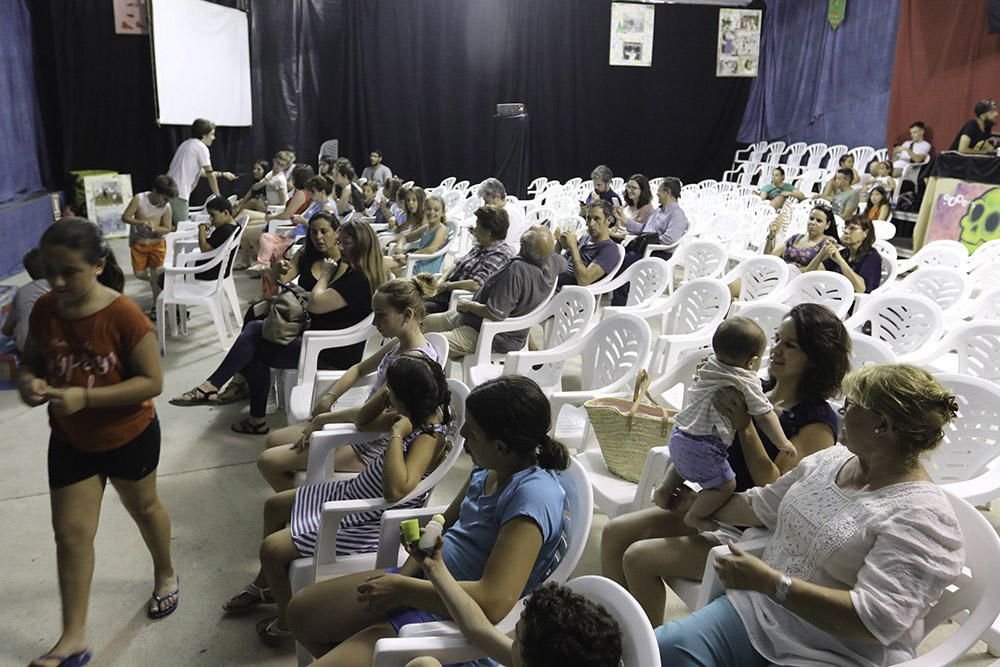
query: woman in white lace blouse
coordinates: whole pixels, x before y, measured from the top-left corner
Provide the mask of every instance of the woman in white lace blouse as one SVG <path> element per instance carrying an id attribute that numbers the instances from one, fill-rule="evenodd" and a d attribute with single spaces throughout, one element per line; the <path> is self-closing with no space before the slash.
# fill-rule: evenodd
<path id="1" fill-rule="evenodd" d="M 911 365 L 870 365 L 848 376 L 845 382 L 846 396 L 842 443 L 806 458 L 773 484 L 733 496 L 713 517 L 736 525 L 762 525 L 775 530 L 760 560 L 737 549 L 717 562 L 716 571 L 729 592 L 691 616 L 660 627 L 656 632 L 663 666 L 723 665 L 735 667 L 843 665 L 878 666 L 894 664 L 912 658 L 923 635 L 923 617 L 964 566 L 962 534 L 948 500 L 920 464 L 920 456 L 936 447 L 957 409 L 954 397 L 925 371 Z"/>

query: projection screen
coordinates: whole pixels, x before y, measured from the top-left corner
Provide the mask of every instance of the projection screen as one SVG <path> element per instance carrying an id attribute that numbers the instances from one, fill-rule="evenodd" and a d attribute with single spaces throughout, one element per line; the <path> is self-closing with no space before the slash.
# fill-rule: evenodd
<path id="1" fill-rule="evenodd" d="M 221 126 L 251 126 L 252 117 L 249 38 L 247 13 L 201 0 L 149 0 L 150 33 L 157 114 L 157 122 L 162 125 L 189 125 L 197 118 L 206 118 Z"/>

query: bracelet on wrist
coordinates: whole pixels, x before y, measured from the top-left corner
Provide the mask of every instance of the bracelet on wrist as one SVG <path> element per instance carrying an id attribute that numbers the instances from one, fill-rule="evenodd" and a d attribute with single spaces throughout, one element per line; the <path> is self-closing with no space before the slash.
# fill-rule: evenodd
<path id="1" fill-rule="evenodd" d="M 776 585 L 774 594 L 771 596 L 774 601 L 779 604 L 783 604 L 787 598 L 792 586 L 792 580 L 790 576 L 782 572 L 781 575 Z"/>

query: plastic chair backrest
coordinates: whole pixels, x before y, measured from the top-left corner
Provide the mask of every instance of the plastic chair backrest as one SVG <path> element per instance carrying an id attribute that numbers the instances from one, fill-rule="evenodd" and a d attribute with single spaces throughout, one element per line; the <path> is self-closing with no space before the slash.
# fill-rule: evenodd
<path id="1" fill-rule="evenodd" d="M 970 297 L 972 290 L 972 285 L 966 274 L 956 269 L 945 266 L 927 266 L 909 274 L 901 281 L 899 288 L 906 292 L 924 295 L 933 300 L 945 311 L 964 305 L 965 301 Z"/>
<path id="2" fill-rule="evenodd" d="M 995 288 L 984 290 L 981 294 L 976 297 L 972 303 L 972 318 L 974 321 L 989 320 L 1000 320 L 1000 286 Z"/>
<path id="3" fill-rule="evenodd" d="M 586 472 L 579 462 L 570 457 L 570 463 L 566 470 L 559 472 L 557 476 L 566 494 L 564 517 L 564 531 L 563 536 L 565 547 L 560 553 L 559 562 L 545 581 L 563 583 L 567 581 L 581 558 L 590 532 L 594 507 L 593 492 Z"/>
<path id="4" fill-rule="evenodd" d="M 965 271 L 965 266 L 968 259 L 968 250 L 964 245 L 956 241 L 944 240 L 938 240 L 925 245 L 911 258 L 911 262 L 918 266 L 945 266 Z"/>
<path id="5" fill-rule="evenodd" d="M 582 354 L 581 389 L 586 390 L 603 387 L 638 371 L 648 357 L 652 346 L 652 336 L 650 328 L 646 321 L 637 316 L 625 313 L 621 313 L 612 316 L 598 324 L 585 335 L 589 338 L 586 348 L 589 352 Z"/>
<path id="6" fill-rule="evenodd" d="M 751 302 L 738 310 L 738 315 L 752 320 L 758 324 L 764 332 L 766 338 L 769 342 L 773 341 L 776 332 L 781 322 L 789 313 L 791 306 L 785 303 L 766 301 Z"/>
<path id="7" fill-rule="evenodd" d="M 655 380 L 650 384 L 649 389 L 650 394 L 664 405 L 670 405 L 670 402 L 665 400 L 665 396 L 669 390 L 678 385 L 682 385 L 682 392 L 680 404 L 670 406 L 679 409 L 686 405 L 686 391 L 693 383 L 698 368 L 713 351 L 708 345 L 709 341 L 706 341 L 706 346 L 698 349 L 686 350 L 679 355 L 676 361 L 672 364 Z"/>
<path id="8" fill-rule="evenodd" d="M 944 437 L 941 444 L 926 457 L 924 464 L 936 483 L 943 484 L 968 480 L 978 476 L 1000 456 L 1000 432 L 996 429 L 1000 421 L 1000 387 L 987 380 L 959 374 L 941 373 L 933 376 L 954 394 L 959 407 L 958 416 L 944 428 Z"/>
<path id="9" fill-rule="evenodd" d="M 971 273 L 985 263 L 992 262 L 1000 262 L 1000 239 L 994 239 L 984 243 L 975 249 L 970 256 L 967 267 L 968 271 Z"/>
<path id="10" fill-rule="evenodd" d="M 841 318 L 845 318 L 854 302 L 855 291 L 852 283 L 841 274 L 828 271 L 819 271 L 800 274 L 790 281 L 783 292 L 784 301 L 792 306 L 804 303 L 814 303 L 823 305 L 829 308 Z"/>
<path id="11" fill-rule="evenodd" d="M 949 665 L 963 657 L 990 627 L 1000 612 L 1000 578 L 995 576 L 996 565 L 1000 558 L 1000 539 L 988 520 L 971 504 L 945 490 L 956 516 L 964 538 L 965 562 L 962 573 L 944 592 L 923 620 L 925 634 L 964 611 L 971 614 L 961 622 L 961 626 L 936 647 L 911 661 L 903 662 L 900 667 L 913 663 L 926 666 Z"/>
<path id="12" fill-rule="evenodd" d="M 946 335 L 937 349 L 957 352 L 957 369 L 958 373 L 988 380 L 995 383 L 1000 382 L 1000 321 L 984 320 L 963 323 Z"/>
<path id="13" fill-rule="evenodd" d="M 446 368 L 450 346 L 448 341 L 443 334 L 435 332 L 425 334 L 425 339 L 432 345 L 436 352 L 438 361 L 442 368 Z"/>
<path id="14" fill-rule="evenodd" d="M 604 607 L 618 623 L 622 636 L 622 667 L 646 667 L 659 664 L 660 656 L 656 638 L 645 614 L 639 604 L 631 594 L 615 582 L 600 576 L 588 575 L 569 580 L 566 585 L 569 589 Z"/>
<path id="15" fill-rule="evenodd" d="M 860 329 L 866 322 L 871 324 L 871 336 L 886 343 L 897 356 L 916 352 L 923 346 L 938 340 L 944 327 L 944 316 L 937 304 L 923 296 L 892 291 L 874 296 L 863 304 L 859 310 L 847 323 L 849 329 Z"/>
<path id="16" fill-rule="evenodd" d="M 856 370 L 867 364 L 893 364 L 897 362 L 895 356 L 888 344 L 857 331 L 850 331 L 849 335 L 852 343 L 852 350 L 850 360 L 852 370 Z"/>
<path id="17" fill-rule="evenodd" d="M 717 320 L 721 321 L 730 306 L 731 296 L 727 285 L 719 279 L 711 278 L 698 278 L 683 283 L 670 298 L 674 301 L 674 306 L 664 314 L 664 322 L 661 328 L 661 334 L 689 334 L 700 330 Z"/>
<path id="18" fill-rule="evenodd" d="M 839 161 L 841 157 L 847 153 L 848 147 L 842 144 L 829 146 L 826 153 L 827 159 L 825 167 L 828 172 L 833 173 L 839 168 Z"/>
<path id="19" fill-rule="evenodd" d="M 787 264 L 778 257 L 764 255 L 744 260 L 737 269 L 741 283 L 739 297 L 739 301 L 755 301 L 785 286 L 789 277 L 789 270 Z"/>
<path id="20" fill-rule="evenodd" d="M 806 149 L 808 156 L 806 167 L 809 169 L 818 169 L 821 165 L 824 156 L 825 156 L 828 146 L 824 143 L 815 143 L 809 145 Z"/>
<path id="21" fill-rule="evenodd" d="M 659 297 L 666 289 L 670 281 L 670 277 L 666 261 L 655 257 L 648 257 L 640 260 L 631 265 L 623 276 L 628 274 L 629 292 L 626 306 L 635 306 L 649 302 Z"/>
<path id="22" fill-rule="evenodd" d="M 677 254 L 681 255 L 682 280 L 686 281 L 704 277 L 720 277 L 724 271 L 728 257 L 728 252 L 722 244 L 708 240 L 692 240 L 678 248 Z"/>

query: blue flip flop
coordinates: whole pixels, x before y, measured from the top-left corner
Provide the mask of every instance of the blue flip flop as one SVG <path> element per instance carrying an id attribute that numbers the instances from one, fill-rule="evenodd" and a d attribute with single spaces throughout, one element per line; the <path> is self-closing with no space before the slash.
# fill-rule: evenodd
<path id="1" fill-rule="evenodd" d="M 151 600 L 155 601 L 157 606 L 157 611 L 151 611 L 147 605 L 147 616 L 151 619 L 158 619 L 163 618 L 173 613 L 179 604 L 179 575 L 177 578 L 177 588 L 172 592 L 164 596 L 157 595 L 155 591 L 152 593 Z M 172 597 L 174 598 L 174 604 L 165 609 L 161 607 L 162 602 Z"/>
<path id="2" fill-rule="evenodd" d="M 39 657 L 34 660 L 33 664 L 40 661 L 47 660 L 59 660 L 58 667 L 81 667 L 89 662 L 92 656 L 90 649 L 86 649 L 68 656 L 55 655 L 50 653 Z"/>

